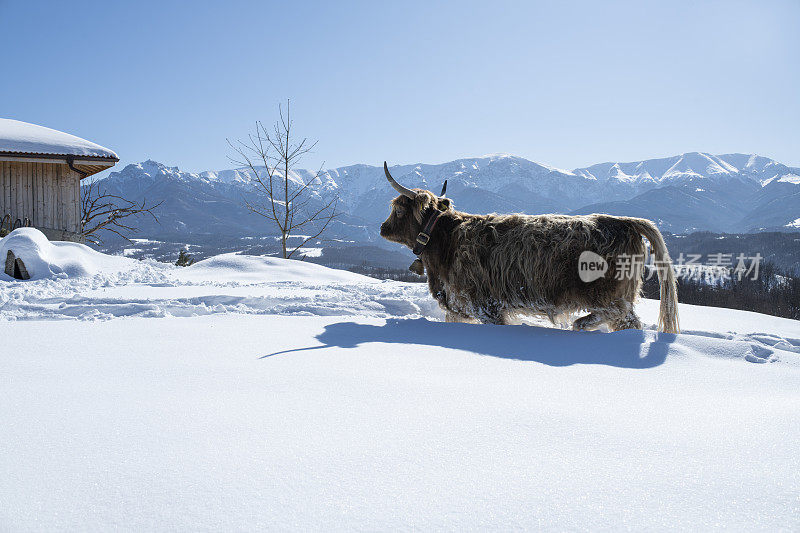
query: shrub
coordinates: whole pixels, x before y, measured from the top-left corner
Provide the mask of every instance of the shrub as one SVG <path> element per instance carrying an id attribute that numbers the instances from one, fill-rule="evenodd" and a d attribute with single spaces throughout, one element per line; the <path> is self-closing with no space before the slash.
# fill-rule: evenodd
<path id="1" fill-rule="evenodd" d="M 178 259 L 175 263 L 176 267 L 177 266 L 183 267 L 193 265 L 194 261 L 193 257 L 184 250 L 180 250 Z"/>

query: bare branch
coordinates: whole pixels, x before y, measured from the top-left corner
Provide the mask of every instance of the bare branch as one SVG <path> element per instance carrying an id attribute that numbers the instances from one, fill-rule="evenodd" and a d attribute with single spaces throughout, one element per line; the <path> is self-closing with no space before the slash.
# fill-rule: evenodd
<path id="1" fill-rule="evenodd" d="M 108 192 L 102 187 L 101 182 L 92 182 L 81 187 L 81 233 L 86 241 L 96 244 L 102 244 L 101 232 L 108 232 L 117 235 L 131 243 L 129 235 L 137 231 L 134 221 L 143 215 L 149 215 L 158 223 L 158 219 L 154 212 L 164 201 L 149 206 L 146 198 L 138 203 Z"/>
<path id="2" fill-rule="evenodd" d="M 298 246 L 290 252 L 287 258 L 291 258 L 292 255 L 305 245 L 308 241 L 315 239 L 321 235 L 325 230 L 330 223 L 336 217 L 335 206 L 333 211 L 329 217 L 323 221 L 325 222 L 315 235 L 310 236 L 306 239 Z"/>
<path id="3" fill-rule="evenodd" d="M 306 137 L 292 143 L 293 125 L 289 100 L 287 100 L 285 110 L 281 103 L 278 107 L 279 115 L 270 133 L 260 120 L 255 123 L 255 132 L 248 135 L 246 140 L 226 141 L 236 155 L 229 159 L 252 173 L 252 189 L 243 200 L 244 206 L 253 213 L 263 217 L 280 231 L 283 258 L 288 258 L 311 239 L 318 238 L 327 228 L 332 220 L 337 217 L 336 206 L 339 197 L 332 191 L 325 199 L 322 188 L 322 168 L 306 179 L 296 172 L 295 165 L 316 147 L 317 142 L 310 143 Z M 310 227 L 315 234 L 307 238 L 297 248 L 287 251 L 287 241 L 297 229 Z"/>

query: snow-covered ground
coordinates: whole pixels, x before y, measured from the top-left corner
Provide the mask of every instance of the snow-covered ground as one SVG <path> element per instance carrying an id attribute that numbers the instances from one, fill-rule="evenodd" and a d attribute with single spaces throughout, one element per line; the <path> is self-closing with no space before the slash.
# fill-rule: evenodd
<path id="1" fill-rule="evenodd" d="M 18 282 L 0 273 L 0 530 L 445 530 L 510 529 L 581 530 L 798 530 L 800 516 L 800 322 L 738 311 L 681 305 L 682 335 L 659 334 L 652 330 L 594 334 L 537 326 L 491 326 L 445 323 L 422 285 L 383 281 L 300 262 L 225 254 L 186 268 L 97 254 L 77 244 L 39 242 L 34 230 L 23 229 L 0 241 L 1 254 L 10 246 L 32 265 L 34 281 Z M 655 323 L 658 301 L 643 300 L 638 309 L 649 326 Z"/>

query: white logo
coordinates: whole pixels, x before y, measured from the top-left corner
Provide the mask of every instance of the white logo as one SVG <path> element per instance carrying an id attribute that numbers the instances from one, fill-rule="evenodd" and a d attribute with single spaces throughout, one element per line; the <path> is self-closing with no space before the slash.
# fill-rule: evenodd
<path id="1" fill-rule="evenodd" d="M 608 269 L 608 265 L 604 258 L 597 254 L 591 251 L 583 251 L 579 257 L 578 266 L 579 276 L 582 281 L 588 283 L 603 277 Z"/>

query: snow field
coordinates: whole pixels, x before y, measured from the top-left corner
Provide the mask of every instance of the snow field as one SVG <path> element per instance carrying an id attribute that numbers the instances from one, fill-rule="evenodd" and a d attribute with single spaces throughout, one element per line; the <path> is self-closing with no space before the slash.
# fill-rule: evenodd
<path id="1" fill-rule="evenodd" d="M 242 530 L 594 529 L 790 530 L 798 528 L 800 368 L 783 364 L 752 365 L 743 361 L 747 345 L 688 335 L 658 335 L 652 332 L 580 333 L 533 327 L 461 325 L 419 320 L 226 314 L 186 318 L 2 322 L 0 330 L 8 350 L 0 366 L 0 395 L 5 431 L 0 443 L 0 523 L 9 529 Z"/>
<path id="2" fill-rule="evenodd" d="M 185 268 L 100 254 L 78 244 L 41 242 L 31 229 L 0 239 L 0 250 L 11 246 L 37 273 L 35 281 L 19 282 L 0 274 L 0 530 L 454 530 L 798 530 L 800 523 L 800 327 L 797 321 L 732 310 L 680 305 L 683 335 L 653 332 L 659 302 L 643 299 L 637 309 L 650 329 L 592 334 L 538 326 L 493 326 L 445 323 L 424 285 L 383 281 L 302 262 L 227 253 Z"/>

